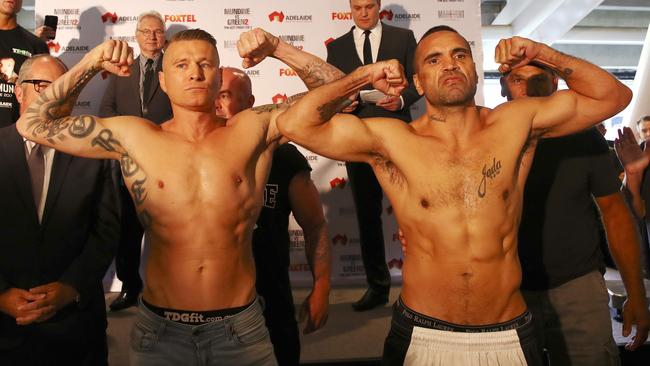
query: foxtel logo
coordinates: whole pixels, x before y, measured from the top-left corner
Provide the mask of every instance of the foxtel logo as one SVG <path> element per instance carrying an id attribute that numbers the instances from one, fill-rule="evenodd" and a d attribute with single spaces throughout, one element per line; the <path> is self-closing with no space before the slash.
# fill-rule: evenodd
<path id="1" fill-rule="evenodd" d="M 352 13 L 350 12 L 332 12 L 331 15 L 331 19 L 334 20 L 351 20 L 352 18 Z"/>
<path id="2" fill-rule="evenodd" d="M 279 70 L 279 76 L 282 77 L 298 76 L 297 72 L 292 69 L 288 68 L 283 68 Z"/>
<path id="3" fill-rule="evenodd" d="M 174 15 L 165 15 L 164 18 L 166 22 L 179 22 L 183 23 L 188 22 L 197 22 L 195 18 L 195 14 L 178 14 Z"/>
<path id="4" fill-rule="evenodd" d="M 108 21 L 115 23 L 117 22 L 118 18 L 117 14 L 115 12 L 111 13 L 109 12 L 105 12 L 101 17 L 103 23 L 105 23 Z"/>
<path id="5" fill-rule="evenodd" d="M 58 42 L 48 41 L 47 43 L 48 49 L 49 49 L 51 53 L 57 53 L 59 52 L 61 47 L 59 43 Z"/>
<path id="6" fill-rule="evenodd" d="M 275 21 L 282 22 L 283 22 L 285 18 L 285 16 L 283 12 L 274 11 L 268 15 L 270 23 L 271 22 Z"/>
<path id="7" fill-rule="evenodd" d="M 279 93 L 272 97 L 272 100 L 274 104 L 279 104 L 287 102 L 288 98 L 286 95 L 287 94 L 279 94 Z"/>
<path id="8" fill-rule="evenodd" d="M 336 234 L 332 239 L 332 244 L 335 245 L 347 245 L 348 240 L 347 235 L 343 234 Z"/>
<path id="9" fill-rule="evenodd" d="M 330 181 L 330 185 L 332 189 L 339 187 L 341 189 L 343 189 L 345 187 L 346 183 L 346 179 L 337 177 L 337 178 L 334 179 Z"/>

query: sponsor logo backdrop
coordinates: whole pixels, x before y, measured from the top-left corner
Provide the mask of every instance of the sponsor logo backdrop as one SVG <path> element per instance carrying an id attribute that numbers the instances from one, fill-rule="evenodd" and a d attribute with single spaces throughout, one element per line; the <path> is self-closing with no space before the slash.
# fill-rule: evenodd
<path id="1" fill-rule="evenodd" d="M 161 13 L 166 21 L 167 37 L 183 29 L 201 28 L 213 34 L 217 39 L 222 65 L 242 67 L 235 45 L 240 33 L 259 26 L 302 49 L 326 59 L 326 43 L 346 33 L 353 25 L 348 0 L 320 1 L 278 0 L 251 0 L 229 1 L 197 0 L 153 0 L 130 2 L 99 0 L 36 0 L 36 25 L 42 24 L 45 15 L 53 14 L 59 17 L 57 37 L 49 43 L 51 53 L 62 58 L 69 66 L 77 62 L 94 46 L 109 38 L 128 41 L 138 54 L 138 46 L 134 37 L 137 17 L 140 13 L 153 9 Z M 344 163 L 330 160 L 300 148 L 313 168 L 312 176 L 320 192 L 329 226 L 333 261 L 332 279 L 334 284 L 360 284 L 365 282 L 354 206 L 348 184 Z M 380 18 L 388 24 L 413 30 L 417 39 L 433 25 L 447 24 L 458 30 L 470 41 L 480 76 L 483 56 L 481 37 L 480 0 L 413 0 L 393 1 L 383 0 Z M 270 59 L 247 71 L 253 82 L 253 89 L 258 104 L 282 102 L 286 97 L 306 90 L 301 81 L 288 67 L 276 60 Z M 385 199 L 383 215 L 387 262 L 396 283 L 401 280 L 402 255 L 397 235 L 397 226 L 389 203 Z M 295 285 L 305 285 L 312 282 L 304 252 L 304 236 L 299 226 L 292 220 L 290 229 L 291 245 L 291 278 Z M 96 113 L 106 85 L 106 74 L 93 79 L 81 95 L 75 109 L 75 113 Z M 119 291 L 120 285 L 111 269 L 105 278 L 106 286 Z M 415 117 L 424 111 L 421 103 L 411 108 Z M 482 85 L 478 86 L 477 104 L 482 102 Z"/>

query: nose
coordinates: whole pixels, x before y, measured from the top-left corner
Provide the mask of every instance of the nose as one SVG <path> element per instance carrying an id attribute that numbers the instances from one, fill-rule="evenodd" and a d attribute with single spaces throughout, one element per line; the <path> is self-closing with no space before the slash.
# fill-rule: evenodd
<path id="1" fill-rule="evenodd" d="M 195 63 L 192 63 L 189 68 L 190 80 L 197 81 L 201 81 L 205 80 L 205 77 L 204 72 L 200 65 Z"/>
<path id="2" fill-rule="evenodd" d="M 457 71 L 459 68 L 456 61 L 453 57 L 443 57 L 441 61 L 442 63 L 443 61 L 443 70 L 448 71 Z"/>

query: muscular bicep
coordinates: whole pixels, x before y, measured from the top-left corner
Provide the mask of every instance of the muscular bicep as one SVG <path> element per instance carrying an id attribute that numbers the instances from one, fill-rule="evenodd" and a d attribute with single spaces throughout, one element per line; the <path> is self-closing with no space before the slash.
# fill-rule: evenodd
<path id="1" fill-rule="evenodd" d="M 17 125 L 20 133 L 26 138 L 40 144 L 51 147 L 62 152 L 81 157 L 101 159 L 112 159 L 119 160 L 127 152 L 123 141 L 125 125 L 137 129 L 137 125 L 145 122 L 135 117 L 127 117 L 101 118 L 90 115 L 69 116 L 51 120 L 47 120 L 25 113 L 20 119 Z"/>
<path id="2" fill-rule="evenodd" d="M 290 137 L 294 135 L 301 137 L 293 141 L 309 150 L 331 159 L 346 161 L 353 161 L 368 162 L 371 157 L 381 153 L 381 141 L 377 133 L 384 119 L 380 118 L 361 119 L 351 114 L 340 113 L 335 115 L 326 123 L 309 127 L 298 133 L 285 131 L 285 128 L 290 130 L 291 124 L 285 124 L 284 115 L 280 115 L 277 122 L 280 130 Z M 298 115 L 291 118 L 300 118 Z"/>
<path id="3" fill-rule="evenodd" d="M 549 97 L 543 98 L 537 98 L 536 109 L 532 124 L 533 129 L 542 133 L 544 137 L 551 137 L 568 135 L 585 129 L 593 126 L 612 116 L 611 111 L 617 101 L 599 101 L 582 95 L 570 90 L 557 91 Z"/>

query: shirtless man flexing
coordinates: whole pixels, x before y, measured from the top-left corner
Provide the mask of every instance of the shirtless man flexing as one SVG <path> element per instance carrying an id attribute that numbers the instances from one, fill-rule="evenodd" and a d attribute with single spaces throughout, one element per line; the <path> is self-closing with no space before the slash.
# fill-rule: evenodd
<path id="1" fill-rule="evenodd" d="M 59 150 L 84 157 L 119 160 L 124 178 L 151 243 L 142 302 L 131 336 L 131 362 L 137 365 L 185 365 L 221 363 L 231 365 L 274 365 L 273 351 L 255 292 L 255 273 L 251 247 L 252 231 L 263 201 L 263 193 L 274 149 L 283 142 L 274 121 L 288 106 L 265 106 L 241 112 L 226 125 L 226 119 L 216 116 L 214 102 L 218 94 L 221 78 L 215 39 L 203 30 L 194 29 L 178 33 L 170 41 L 164 56 L 160 85 L 170 98 L 174 118 L 159 126 L 137 117 L 123 116 L 104 119 L 88 115 L 71 117 L 70 113 L 80 91 L 94 75 L 103 70 L 125 76 L 133 57 L 127 43 L 109 40 L 89 52 L 81 61 L 49 87 L 23 115 L 17 126 L 22 136 Z M 252 66 L 269 54 L 284 61 L 298 72 L 310 89 L 341 76 L 340 72 L 316 57 L 299 51 L 265 32 L 256 30 L 243 35 L 238 45 L 246 66 Z M 318 262 L 327 258 L 313 258 Z"/>
<path id="2" fill-rule="evenodd" d="M 526 98 L 506 103 L 492 110 L 474 105 L 478 79 L 469 43 L 451 27 L 439 26 L 427 31 L 416 48 L 414 82 L 418 92 L 426 97 L 426 114 L 409 124 L 386 118 L 361 119 L 349 114 L 335 114 L 348 97 L 373 80 L 397 73 L 395 63 L 386 62 L 383 73 L 363 66 L 343 78 L 310 92 L 276 120 L 283 135 L 317 153 L 333 159 L 369 163 L 392 204 L 399 224 L 410 244 L 403 268 L 403 285 L 401 297 L 395 305 L 392 326 L 384 348 L 384 364 L 502 365 L 541 364 L 540 356 L 534 349 L 531 318 L 519 289 L 521 273 L 517 252 L 517 229 L 520 218 L 524 183 L 528 172 L 521 160 L 531 142 L 542 137 L 564 135 L 584 129 L 617 113 L 630 102 L 631 91 L 605 71 L 589 63 L 558 52 L 543 44 L 517 37 L 500 41 L 495 56 L 502 72 L 536 61 L 552 67 L 566 80 L 571 90 L 557 92 L 548 98 Z"/>

